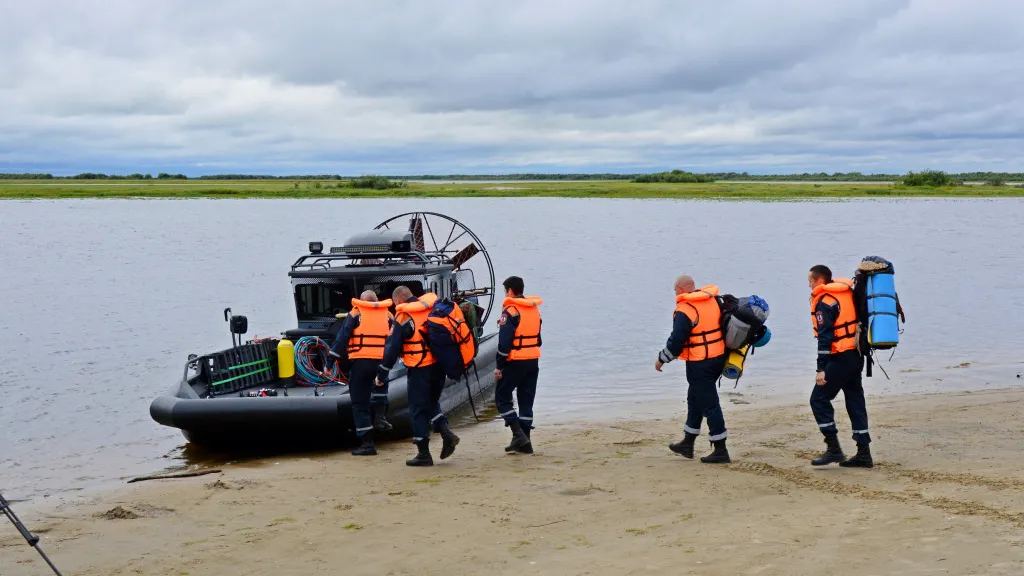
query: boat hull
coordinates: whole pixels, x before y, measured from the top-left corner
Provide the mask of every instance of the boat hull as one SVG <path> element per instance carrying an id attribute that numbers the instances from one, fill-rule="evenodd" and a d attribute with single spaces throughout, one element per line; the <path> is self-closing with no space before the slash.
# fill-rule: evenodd
<path id="1" fill-rule="evenodd" d="M 264 397 L 241 397 L 237 394 L 208 398 L 200 397 L 190 382 L 182 379 L 151 403 L 150 416 L 159 424 L 180 429 L 191 443 L 214 446 L 229 446 L 245 443 L 283 441 L 287 443 L 306 439 L 310 444 L 351 442 L 355 437 L 350 396 L 345 386 L 330 386 L 317 389 L 295 385 L 287 386 L 281 380 L 261 387 L 275 389 L 279 395 Z M 493 401 L 493 391 L 496 381 L 493 374 L 497 348 L 497 336 L 492 334 L 481 338 L 475 367 L 470 368 L 468 376 L 458 381 L 446 380 L 440 401 L 444 414 L 451 414 L 474 402 L 477 409 Z M 394 427 L 389 433 L 374 433 L 377 438 L 400 439 L 412 436 L 405 368 L 399 365 L 392 373 L 389 389 L 389 409 L 387 417 Z"/>

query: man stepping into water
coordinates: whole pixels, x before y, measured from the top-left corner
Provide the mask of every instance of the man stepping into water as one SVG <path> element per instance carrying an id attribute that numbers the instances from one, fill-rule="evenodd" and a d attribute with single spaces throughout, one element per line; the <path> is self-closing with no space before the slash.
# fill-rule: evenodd
<path id="1" fill-rule="evenodd" d="M 388 389 L 386 383 L 374 382 L 378 366 L 384 355 L 384 345 L 393 318 L 389 310 L 392 300 L 378 302 L 374 291 L 367 290 L 362 293 L 359 299 L 352 298 L 352 310 L 347 316 L 332 346 L 329 361 L 336 362 L 341 359 L 343 354 L 352 362 L 348 384 L 356 434 L 361 442 L 360 446 L 352 451 L 352 455 L 365 456 L 377 454 L 373 438 L 373 428 L 384 431 L 392 429 L 391 424 L 385 419 Z"/>
<path id="2" fill-rule="evenodd" d="M 654 368 L 661 373 L 663 365 L 677 358 L 685 361 L 686 377 L 688 383 L 687 398 L 687 417 L 683 428 L 684 436 L 680 442 L 668 445 L 672 451 L 692 459 L 694 455 L 694 443 L 700 432 L 703 419 L 707 418 L 713 452 L 701 458 L 702 463 L 730 463 L 730 458 L 726 446 L 727 431 L 716 386 L 716 382 L 722 373 L 727 359 L 724 337 L 721 328 L 721 311 L 717 300 L 718 286 L 709 285 L 696 290 L 693 279 L 687 275 L 680 275 L 675 282 L 676 306 L 673 316 L 673 329 L 665 347 L 659 354 Z"/>

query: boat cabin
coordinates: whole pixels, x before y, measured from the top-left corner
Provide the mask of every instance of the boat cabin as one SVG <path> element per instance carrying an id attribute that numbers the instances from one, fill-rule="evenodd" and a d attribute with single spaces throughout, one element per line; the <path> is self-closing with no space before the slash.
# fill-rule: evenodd
<path id="1" fill-rule="evenodd" d="M 294 341 L 303 336 L 317 336 L 333 339 L 344 317 L 351 310 L 351 300 L 366 290 L 372 290 L 379 300 L 390 299 L 394 288 L 406 285 L 417 297 L 427 292 L 433 292 L 440 298 L 467 300 L 477 304 L 474 294 L 476 287 L 472 269 L 456 270 L 457 265 L 448 255 L 425 252 L 418 248 L 412 231 L 377 229 L 350 237 L 342 246 L 330 247 L 325 254 L 323 242 L 309 242 L 309 254 L 300 256 L 291 267 L 290 275 L 299 328 L 285 332 L 286 336 Z"/>

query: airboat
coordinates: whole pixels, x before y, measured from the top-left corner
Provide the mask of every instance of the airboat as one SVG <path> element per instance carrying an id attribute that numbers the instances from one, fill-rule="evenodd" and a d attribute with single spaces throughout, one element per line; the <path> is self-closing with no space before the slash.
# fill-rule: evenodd
<path id="1" fill-rule="evenodd" d="M 466 375 L 458 381 L 447 379 L 440 402 L 446 414 L 477 407 L 496 384 L 493 374 L 497 348 L 497 333 L 483 333 L 495 301 L 495 276 L 490 256 L 480 239 L 464 224 L 448 216 L 431 212 L 412 212 L 391 217 L 368 232 L 355 234 L 341 245 L 325 247 L 322 241 L 309 242 L 308 252 L 298 257 L 289 272 L 298 324 L 274 337 L 245 340 L 248 318 L 223 311 L 232 336 L 232 347 L 203 355 L 189 354 L 179 380 L 150 404 L 150 416 L 159 424 L 179 429 L 191 444 L 221 446 L 271 439 L 350 439 L 355 436 L 344 362 L 334 367 L 325 362 L 327 353 L 355 297 L 370 289 L 382 300 L 389 299 L 394 288 L 404 284 L 417 296 L 430 291 L 462 306 L 478 338 L 478 352 Z M 395 428 L 381 437 L 397 439 L 411 435 L 405 366 L 399 361 L 390 374 L 388 419 Z M 294 369 L 281 349 L 290 350 L 289 343 L 294 343 Z"/>

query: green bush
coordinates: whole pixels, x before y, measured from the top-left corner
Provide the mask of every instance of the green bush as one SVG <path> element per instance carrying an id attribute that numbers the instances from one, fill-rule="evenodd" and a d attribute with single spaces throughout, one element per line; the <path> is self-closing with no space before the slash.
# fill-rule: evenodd
<path id="1" fill-rule="evenodd" d="M 696 174 L 676 169 L 669 172 L 661 172 L 657 173 L 640 175 L 634 178 L 632 182 L 639 183 L 710 183 L 715 181 L 714 177 L 708 175 Z"/>
<path id="2" fill-rule="evenodd" d="M 381 190 L 406 187 L 407 183 L 404 181 L 394 181 L 382 176 L 369 175 L 353 179 L 349 185 L 353 188 L 359 188 Z"/>
<path id="3" fill-rule="evenodd" d="M 913 187 L 944 187 L 960 185 L 962 182 L 956 179 L 942 171 L 930 170 L 926 170 L 918 173 L 910 172 L 900 180 L 904 186 Z"/>
<path id="4" fill-rule="evenodd" d="M 994 177 L 986 181 L 985 184 L 988 186 L 993 186 L 998 187 L 1006 185 L 1006 181 L 1002 178 L 998 177 Z"/>

